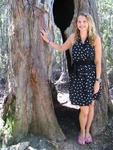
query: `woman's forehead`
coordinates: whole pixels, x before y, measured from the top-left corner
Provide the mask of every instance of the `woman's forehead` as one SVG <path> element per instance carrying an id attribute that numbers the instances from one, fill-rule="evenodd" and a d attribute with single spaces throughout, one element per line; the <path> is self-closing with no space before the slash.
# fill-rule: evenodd
<path id="1" fill-rule="evenodd" d="M 80 17 L 79 15 L 77 20 L 86 20 L 88 19 L 84 16 L 80 15 Z"/>

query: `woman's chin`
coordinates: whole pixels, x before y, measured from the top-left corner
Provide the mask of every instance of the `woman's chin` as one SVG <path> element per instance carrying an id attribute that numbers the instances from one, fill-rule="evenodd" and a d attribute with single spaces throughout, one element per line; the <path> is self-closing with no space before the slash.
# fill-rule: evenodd
<path id="1" fill-rule="evenodd" d="M 80 30 L 79 28 L 80 32 L 84 32 L 88 30 L 85 28 L 80 28 Z"/>

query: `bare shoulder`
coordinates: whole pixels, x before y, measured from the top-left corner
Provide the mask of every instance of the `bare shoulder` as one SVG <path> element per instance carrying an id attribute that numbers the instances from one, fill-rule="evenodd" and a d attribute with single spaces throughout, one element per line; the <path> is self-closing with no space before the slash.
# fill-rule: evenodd
<path id="1" fill-rule="evenodd" d="M 100 58 L 102 49 L 101 39 L 99 35 L 97 35 L 95 39 L 95 47 L 96 57 L 99 56 Z"/>
<path id="2" fill-rule="evenodd" d="M 96 35 L 95 40 L 95 45 L 101 44 L 101 37 L 98 35 Z"/>

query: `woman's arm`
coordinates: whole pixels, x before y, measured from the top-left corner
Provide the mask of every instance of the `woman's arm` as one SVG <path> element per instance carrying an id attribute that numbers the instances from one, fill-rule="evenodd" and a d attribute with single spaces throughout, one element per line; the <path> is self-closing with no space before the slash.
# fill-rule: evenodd
<path id="1" fill-rule="evenodd" d="M 62 52 L 68 50 L 70 47 L 71 49 L 72 43 L 73 45 L 74 35 L 75 37 L 74 33 L 70 35 L 70 37 L 65 41 L 66 42 L 61 45 L 55 43 L 51 41 L 49 41 L 48 36 L 48 34 L 43 30 L 41 30 L 41 36 L 45 42 L 47 42 L 52 48 L 57 49 L 57 50 Z"/>
<path id="2" fill-rule="evenodd" d="M 100 79 L 101 77 L 101 65 L 102 51 L 101 40 L 99 36 L 97 36 L 95 42 L 95 57 L 96 71 L 96 79 Z"/>
<path id="3" fill-rule="evenodd" d="M 100 87 L 101 75 L 101 65 L 102 51 L 101 40 L 99 36 L 97 36 L 95 42 L 95 57 L 96 71 L 96 80 L 94 86 L 94 94 L 98 92 Z"/>

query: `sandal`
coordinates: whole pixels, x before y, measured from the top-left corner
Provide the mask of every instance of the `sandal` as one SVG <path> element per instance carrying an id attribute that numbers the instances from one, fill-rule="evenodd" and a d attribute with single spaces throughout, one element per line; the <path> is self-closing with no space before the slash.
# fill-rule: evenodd
<path id="1" fill-rule="evenodd" d="M 85 137 L 83 137 L 79 135 L 78 140 L 78 144 L 83 145 L 85 145 Z"/>
<path id="2" fill-rule="evenodd" d="M 88 137 L 85 137 L 85 143 L 88 144 L 92 143 L 93 142 L 92 137 L 90 134 Z"/>

